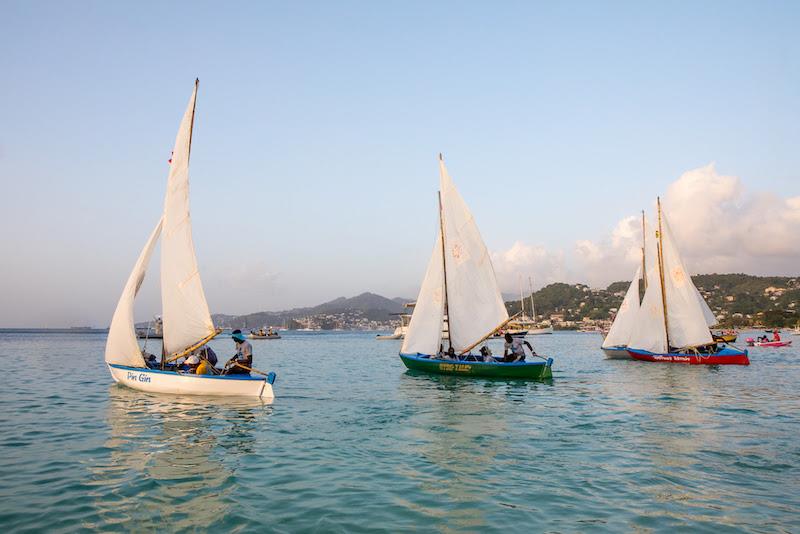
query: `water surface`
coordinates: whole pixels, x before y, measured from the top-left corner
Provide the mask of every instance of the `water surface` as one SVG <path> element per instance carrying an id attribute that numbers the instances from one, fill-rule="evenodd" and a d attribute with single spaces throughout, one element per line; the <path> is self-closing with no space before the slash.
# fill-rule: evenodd
<path id="1" fill-rule="evenodd" d="M 800 532 L 800 372 L 797 349 L 751 349 L 751 367 L 699 367 L 604 360 L 598 349 L 599 335 L 566 333 L 530 338 L 539 351 L 555 357 L 553 381 L 546 383 L 421 375 L 407 372 L 397 356 L 399 341 L 376 341 L 371 333 L 287 334 L 281 340 L 253 340 L 256 367 L 278 372 L 275 402 L 151 395 L 114 386 L 102 361 L 105 334 L 0 334 L 0 359 L 6 371 L 0 377 L 0 524 L 10 531 L 223 530 L 237 532 L 338 532 L 422 530 L 448 532 L 722 531 Z M 233 352 L 231 339 L 217 339 L 211 344 L 222 358 Z"/>

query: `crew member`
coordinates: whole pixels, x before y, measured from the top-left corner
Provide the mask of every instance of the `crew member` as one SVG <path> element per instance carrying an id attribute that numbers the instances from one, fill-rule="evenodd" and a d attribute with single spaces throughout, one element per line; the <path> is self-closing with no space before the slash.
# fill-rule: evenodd
<path id="1" fill-rule="evenodd" d="M 524 361 L 526 357 L 524 349 L 525 344 L 534 355 L 535 353 L 530 343 L 520 338 L 513 338 L 510 333 L 506 333 L 505 338 L 503 362 L 507 363 L 511 362 Z"/>
<path id="2" fill-rule="evenodd" d="M 241 330 L 237 329 L 233 331 L 231 336 L 235 343 L 236 353 L 227 363 L 227 374 L 250 374 L 249 370 L 252 366 L 252 345 L 246 339 Z"/>

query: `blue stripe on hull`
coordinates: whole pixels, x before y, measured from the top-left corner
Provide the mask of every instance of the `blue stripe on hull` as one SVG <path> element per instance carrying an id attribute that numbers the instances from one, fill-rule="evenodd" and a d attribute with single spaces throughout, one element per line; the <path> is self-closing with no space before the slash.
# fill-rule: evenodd
<path id="1" fill-rule="evenodd" d="M 156 369 L 133 367 L 109 363 L 108 365 L 116 369 L 134 371 L 142 373 L 167 374 L 173 376 L 179 376 L 189 378 L 216 379 L 219 380 L 240 380 L 261 381 L 265 381 L 267 377 L 255 377 L 247 375 L 238 375 L 234 374 L 228 375 L 203 375 L 178 373 L 174 371 L 168 371 Z"/>

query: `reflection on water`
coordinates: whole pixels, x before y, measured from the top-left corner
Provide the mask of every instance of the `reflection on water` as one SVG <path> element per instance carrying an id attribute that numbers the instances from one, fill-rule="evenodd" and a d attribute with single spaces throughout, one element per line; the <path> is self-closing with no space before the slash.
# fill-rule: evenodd
<path id="1" fill-rule="evenodd" d="M 100 462 L 90 466 L 93 485 L 104 490 L 97 493 L 96 504 L 101 521 L 105 525 L 124 524 L 131 520 L 144 529 L 157 529 L 164 520 L 178 530 L 204 527 L 227 515 L 236 502 L 233 482 L 237 467 L 225 462 L 226 455 L 253 452 L 254 432 L 266 424 L 271 412 L 271 399 L 152 395 L 112 384 L 109 390 L 109 402 L 106 419 L 110 433 L 105 445 L 111 454 L 107 462 Z M 110 485 L 115 490 L 109 495 Z"/>

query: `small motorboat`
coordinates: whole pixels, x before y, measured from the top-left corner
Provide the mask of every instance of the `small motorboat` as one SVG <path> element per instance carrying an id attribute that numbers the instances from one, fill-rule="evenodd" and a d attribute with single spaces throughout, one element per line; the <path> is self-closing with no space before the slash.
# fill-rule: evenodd
<path id="1" fill-rule="evenodd" d="M 251 330 L 247 337 L 250 339 L 281 339 L 280 335 L 270 327 L 271 328 L 267 328 L 263 327 L 256 330 Z"/>

